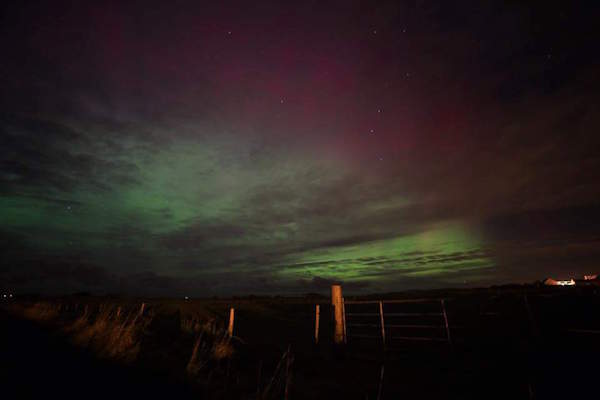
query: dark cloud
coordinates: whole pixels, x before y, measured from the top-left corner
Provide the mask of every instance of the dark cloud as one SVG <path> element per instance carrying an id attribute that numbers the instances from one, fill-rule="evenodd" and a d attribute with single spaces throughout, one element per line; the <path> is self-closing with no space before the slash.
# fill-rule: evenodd
<path id="1" fill-rule="evenodd" d="M 336 284 L 343 285 L 344 289 L 350 291 L 362 290 L 369 287 L 369 282 L 350 282 L 346 283 L 342 280 L 339 280 L 324 278 L 318 276 L 314 276 L 311 280 L 301 280 L 297 283 L 309 291 L 325 292 L 330 290 L 331 285 Z"/>
<path id="2" fill-rule="evenodd" d="M 91 290 L 103 293 L 109 288 L 115 287 L 116 277 L 108 272 L 102 267 L 86 264 L 79 261 L 66 258 L 58 258 L 46 257 L 42 259 L 21 260 L 19 264 L 7 265 L 2 274 L 2 279 L 6 287 L 17 287 L 45 293 L 60 293 L 65 290 L 73 292 Z"/>
<path id="3" fill-rule="evenodd" d="M 593 269 L 598 237 L 600 90 L 596 27 L 598 4 L 530 2 L 332 2 L 327 4 L 263 2 L 251 6 L 186 2 L 174 5 L 155 1 L 105 5 L 59 2 L 5 5 L 1 14 L 0 109 L 0 208 L 3 261 L 12 267 L 13 283 L 69 290 L 75 287 L 165 293 L 196 290 L 213 292 L 317 290 L 338 279 L 360 291 L 522 280 L 549 274 L 573 274 Z"/>

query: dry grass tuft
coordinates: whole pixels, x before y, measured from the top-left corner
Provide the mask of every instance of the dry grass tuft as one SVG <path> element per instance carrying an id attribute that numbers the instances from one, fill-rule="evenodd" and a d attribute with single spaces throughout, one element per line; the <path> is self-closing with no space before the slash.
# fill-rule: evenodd
<path id="1" fill-rule="evenodd" d="M 124 363 L 138 362 L 172 370 L 184 368 L 188 375 L 196 384 L 219 387 L 226 382 L 231 385 L 230 376 L 236 376 L 231 371 L 231 362 L 236 354 L 235 343 L 238 339 L 229 336 L 224 325 L 217 315 L 208 313 L 188 313 L 182 318 L 178 313 L 176 319 L 169 313 L 170 309 L 155 305 L 148 307 L 144 305 L 133 307 L 124 303 L 118 304 L 110 303 L 66 304 L 47 302 L 39 302 L 20 310 L 26 317 L 42 321 L 51 321 L 72 339 L 76 345 L 91 349 L 98 356 L 117 360 Z M 194 337 L 190 358 L 186 362 L 185 357 Z"/>
<path id="2" fill-rule="evenodd" d="M 218 330 L 217 325 L 217 320 L 213 317 L 209 317 L 197 315 L 192 315 L 182 318 L 181 319 L 181 330 L 186 333 L 195 335 L 204 332 L 212 333 L 213 335 L 217 333 Z"/>
<path id="3" fill-rule="evenodd" d="M 200 335 L 195 342 L 193 347 L 192 354 L 188 362 L 186 367 L 186 371 L 191 375 L 196 375 L 207 365 L 209 358 L 210 348 L 206 340 L 204 340 L 204 335 L 200 333 Z"/>
<path id="4" fill-rule="evenodd" d="M 60 305 L 44 302 L 37 302 L 31 306 L 24 309 L 23 312 L 27 318 L 39 321 L 48 321 L 57 318 L 59 314 L 60 310 Z"/>
<path id="5" fill-rule="evenodd" d="M 220 334 L 215 335 L 205 331 L 200 333 L 193 346 L 192 353 L 187 365 L 186 369 L 188 373 L 193 376 L 197 376 L 203 369 L 213 362 L 220 362 L 227 359 L 231 359 L 235 353 L 233 344 L 231 343 L 231 339 L 224 330 Z"/>
<path id="6" fill-rule="evenodd" d="M 231 358 L 234 353 L 234 349 L 231 343 L 231 339 L 227 336 L 223 336 L 215 341 L 212 348 L 212 358 L 218 361 L 225 359 Z"/>
<path id="7" fill-rule="evenodd" d="M 123 307 L 105 303 L 94 306 L 88 305 L 81 307 L 77 305 L 71 305 L 55 304 L 47 302 L 38 302 L 22 310 L 25 317 L 39 321 L 53 321 L 60 322 L 63 331 L 71 336 L 74 342 L 79 346 L 90 347 L 101 357 L 120 359 L 125 362 L 130 362 L 135 360 L 139 354 L 141 339 L 146 329 L 153 319 L 153 314 L 146 309 L 145 305 L 125 312 Z"/>
<path id="8" fill-rule="evenodd" d="M 75 335 L 76 340 L 83 345 L 91 345 L 97 353 L 101 356 L 109 358 L 116 358 L 126 362 L 134 361 L 139 353 L 141 339 L 144 332 L 152 320 L 153 316 L 152 314 L 143 315 L 143 311 L 132 310 L 125 314 L 118 307 L 101 305 L 94 319 L 79 328 Z"/>

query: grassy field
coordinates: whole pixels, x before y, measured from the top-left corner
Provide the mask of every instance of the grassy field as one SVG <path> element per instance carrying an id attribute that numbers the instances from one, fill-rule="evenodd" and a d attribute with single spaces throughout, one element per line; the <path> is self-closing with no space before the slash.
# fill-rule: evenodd
<path id="1" fill-rule="evenodd" d="M 504 399 L 581 398 L 594 393 L 597 368 L 594 363 L 600 352 L 597 344 L 600 337 L 599 297 L 595 288 L 559 288 L 508 287 L 500 288 L 405 293 L 370 297 L 404 302 L 384 303 L 386 318 L 386 345 L 384 350 L 379 327 L 354 327 L 353 324 L 377 325 L 378 319 L 368 315 L 375 309 L 373 304 L 348 304 L 348 343 L 341 348 L 333 348 L 330 302 L 326 297 L 210 299 L 197 300 L 100 298 L 87 296 L 44 299 L 20 299 L 3 305 L 3 319 L 10 351 L 18 356 L 14 349 L 31 349 L 30 335 L 20 335 L 19 330 L 36 330 L 39 357 L 51 358 L 57 370 L 70 370 L 56 355 L 48 355 L 40 336 L 52 336 L 70 351 L 83 354 L 87 363 L 103 365 L 91 380 L 101 386 L 117 370 L 119 376 L 133 376 L 114 385 L 114 396 L 120 397 L 118 386 L 129 382 L 136 387 L 129 390 L 158 398 L 160 393 L 177 393 L 176 398 L 289 399 L 340 398 L 349 399 L 444 398 L 500 398 Z M 413 317 L 412 313 L 435 314 L 441 298 L 445 299 L 451 342 L 445 341 L 447 333 L 438 315 Z M 314 343 L 314 304 L 321 304 L 319 344 Z M 236 308 L 233 338 L 226 331 L 230 307 Z M 441 338 L 437 341 L 405 340 L 411 337 Z M 145 381 L 160 385 L 160 390 L 144 385 Z M 375 337 L 365 339 L 358 337 L 362 332 Z M 35 372 L 30 372 L 26 379 L 36 380 Z"/>

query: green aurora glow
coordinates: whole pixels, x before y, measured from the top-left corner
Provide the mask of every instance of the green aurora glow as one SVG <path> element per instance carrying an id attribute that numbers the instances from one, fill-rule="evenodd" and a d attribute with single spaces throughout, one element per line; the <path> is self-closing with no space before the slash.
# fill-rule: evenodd
<path id="1" fill-rule="evenodd" d="M 482 252 L 482 243 L 460 222 L 418 226 L 398 235 L 404 211 L 411 207 L 411 199 L 399 197 L 373 178 L 360 178 L 348 163 L 299 150 L 275 149 L 225 135 L 156 143 L 134 136 L 116 145 L 110 136 L 100 140 L 82 130 L 70 127 L 75 139 L 54 145 L 67 147 L 69 160 L 85 160 L 86 175 L 66 164 L 57 172 L 63 180 L 73 182 L 67 187 L 48 185 L 19 185 L 18 193 L 0 197 L 0 209 L 3 228 L 21 238 L 23 244 L 46 256 L 71 254 L 100 264 L 116 275 L 127 264 L 130 271 L 150 269 L 158 274 L 183 279 L 188 276 L 218 277 L 227 274 L 255 275 L 285 288 L 315 278 L 369 283 L 370 288 L 388 288 L 397 283 L 435 275 L 439 281 L 456 275 L 491 267 L 493 263 Z M 344 197 L 335 197 L 343 191 Z"/>
<path id="2" fill-rule="evenodd" d="M 0 81 L 0 287 L 31 292 L 64 293 L 83 291 L 134 294 L 207 296 L 250 293 L 285 294 L 325 291 L 332 281 L 341 281 L 357 292 L 476 286 L 596 274 L 600 252 L 600 134 L 598 43 L 593 32 L 598 14 L 576 2 L 561 2 L 560 7 L 514 2 L 405 2 L 257 2 L 248 7 L 211 2 L 189 2 L 175 7 L 171 2 L 113 2 L 105 6 L 83 1 L 62 5 L 55 2 L 10 2 L 2 9 Z"/>
<path id="3" fill-rule="evenodd" d="M 370 280 L 372 287 L 390 288 L 379 283 L 387 278 L 391 279 L 434 276 L 452 282 L 456 275 L 462 277 L 466 276 L 465 272 L 493 267 L 493 264 L 482 249 L 482 243 L 461 223 L 451 222 L 444 224 L 439 224 L 419 233 L 354 245 L 323 249 L 299 254 L 294 257 L 295 264 L 283 265 L 280 271 L 282 276 L 308 279 L 318 276 L 335 280 L 340 279 L 346 282 Z"/>

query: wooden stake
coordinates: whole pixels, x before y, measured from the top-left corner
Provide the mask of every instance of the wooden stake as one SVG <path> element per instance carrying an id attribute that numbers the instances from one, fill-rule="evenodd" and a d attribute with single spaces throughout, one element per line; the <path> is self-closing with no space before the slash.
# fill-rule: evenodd
<path id="1" fill-rule="evenodd" d="M 344 344 L 348 343 L 347 342 L 346 323 L 345 303 L 345 300 L 343 296 L 342 299 L 342 308 L 343 326 L 343 334 Z"/>
<path id="2" fill-rule="evenodd" d="M 441 299 L 441 304 L 445 326 L 446 331 L 447 335 L 447 340 L 449 344 L 452 344 L 450 333 L 448 320 L 445 306 L 445 302 L 444 299 Z"/>
<path id="3" fill-rule="evenodd" d="M 343 313 L 342 290 L 341 285 L 331 285 L 331 302 L 333 310 L 334 324 L 334 343 L 340 345 L 344 343 L 345 336 L 344 334 Z"/>
<path id="4" fill-rule="evenodd" d="M 383 302 L 381 301 L 379 301 L 379 307 L 380 323 L 381 327 L 382 343 L 385 350 L 386 341 L 385 328 L 384 320 L 383 307 Z"/>
<path id="5" fill-rule="evenodd" d="M 234 307 L 230 308 L 229 322 L 228 327 L 228 333 L 229 337 L 233 337 L 233 335 L 235 312 Z"/>
<path id="6" fill-rule="evenodd" d="M 529 395 L 529 399 L 533 399 L 535 398 L 532 384 L 530 383 L 528 383 L 528 389 Z"/>
<path id="7" fill-rule="evenodd" d="M 291 367 L 294 360 L 294 358 L 291 352 L 291 346 L 288 346 L 287 356 L 286 363 L 286 378 L 284 392 L 284 400 L 289 400 L 289 395 L 291 388 L 292 378 L 291 371 Z"/>
<path id="8" fill-rule="evenodd" d="M 257 400 L 261 400 L 261 388 L 260 390 L 262 375 L 262 358 L 259 362 L 258 368 L 257 379 Z"/>
<path id="9" fill-rule="evenodd" d="M 380 371 L 380 378 L 379 382 L 378 391 L 377 400 L 381 400 L 382 396 L 383 383 L 384 375 L 384 365 L 382 364 Z"/>
<path id="10" fill-rule="evenodd" d="M 320 306 L 318 303 L 315 307 L 315 334 L 314 332 L 315 343 L 318 344 L 319 340 L 319 332 L 320 312 Z"/>

